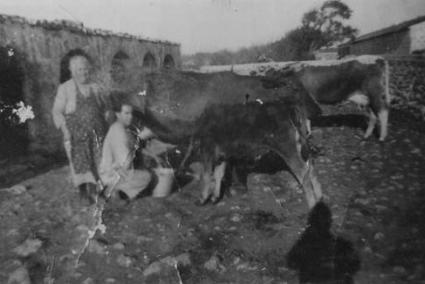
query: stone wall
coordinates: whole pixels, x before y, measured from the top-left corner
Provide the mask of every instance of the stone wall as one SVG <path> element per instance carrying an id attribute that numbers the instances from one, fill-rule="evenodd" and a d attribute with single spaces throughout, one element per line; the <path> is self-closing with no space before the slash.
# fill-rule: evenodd
<path id="1" fill-rule="evenodd" d="M 170 64 L 177 68 L 181 67 L 180 45 L 172 42 L 150 40 L 126 34 L 115 34 L 107 31 L 87 29 L 81 24 L 65 21 L 48 22 L 44 21 L 31 21 L 20 17 L 0 15 L 0 47 L 8 49 L 9 56 L 16 58 L 24 77 L 22 90 L 25 103 L 33 106 L 36 118 L 28 123 L 28 132 L 30 143 L 30 149 L 36 150 L 41 148 L 50 152 L 54 152 L 62 148 L 60 144 L 60 133 L 54 128 L 51 115 L 51 110 L 58 85 L 60 81 L 61 61 L 71 50 L 80 49 L 87 53 L 93 60 L 96 78 L 102 82 L 106 88 L 115 88 L 135 86 L 145 72 L 151 72 Z M 114 59 L 124 62 L 121 72 L 122 82 L 112 82 L 111 77 L 111 69 L 117 66 Z"/>
<path id="2" fill-rule="evenodd" d="M 415 118 L 425 120 L 425 58 L 409 56 L 405 57 L 387 57 L 390 67 L 390 91 L 392 99 L 392 108 L 410 113 Z"/>

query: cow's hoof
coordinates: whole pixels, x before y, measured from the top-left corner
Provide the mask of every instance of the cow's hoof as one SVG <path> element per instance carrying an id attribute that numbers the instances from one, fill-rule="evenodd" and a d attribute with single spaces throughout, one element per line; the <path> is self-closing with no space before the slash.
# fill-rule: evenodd
<path id="1" fill-rule="evenodd" d="M 212 197 L 211 200 L 212 204 L 214 204 L 214 205 L 218 203 L 220 200 L 220 198 L 216 197 Z"/>
<path id="2" fill-rule="evenodd" d="M 204 200 L 199 199 L 194 202 L 195 205 L 200 207 L 203 206 L 204 206 L 208 203 L 209 199 L 208 198 Z"/>
<path id="3" fill-rule="evenodd" d="M 99 197 L 105 200 L 106 201 L 108 201 L 109 200 L 111 196 L 108 192 L 108 188 L 106 188 L 100 192 Z"/>

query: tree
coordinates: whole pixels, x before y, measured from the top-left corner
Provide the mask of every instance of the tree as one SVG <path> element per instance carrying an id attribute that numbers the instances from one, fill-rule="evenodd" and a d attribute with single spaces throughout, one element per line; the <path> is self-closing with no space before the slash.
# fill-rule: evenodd
<path id="1" fill-rule="evenodd" d="M 307 60 L 313 58 L 313 52 L 318 49 L 324 47 L 329 47 L 335 44 L 354 38 L 358 30 L 344 23 L 352 16 L 352 10 L 344 3 L 339 0 L 327 0 L 320 8 L 311 10 L 303 15 L 301 26 L 289 32 L 278 42 L 274 44 L 277 49 L 274 49 L 273 56 L 275 60 Z"/>
<path id="2" fill-rule="evenodd" d="M 353 39 L 357 33 L 357 29 L 343 23 L 350 18 L 352 14 L 352 10 L 344 3 L 339 0 L 328 0 L 318 9 L 314 9 L 304 14 L 302 21 L 301 31 L 304 35 L 304 39 L 308 44 L 308 50 L 312 51 L 322 47 L 328 47 L 348 39 Z"/>

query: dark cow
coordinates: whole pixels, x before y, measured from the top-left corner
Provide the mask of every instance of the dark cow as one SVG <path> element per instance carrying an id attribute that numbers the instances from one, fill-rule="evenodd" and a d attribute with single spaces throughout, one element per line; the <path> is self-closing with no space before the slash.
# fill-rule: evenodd
<path id="1" fill-rule="evenodd" d="M 307 103 L 316 105 L 317 107 L 321 104 L 336 104 L 346 100 L 354 102 L 368 110 L 369 118 L 368 126 L 363 138 L 368 138 L 372 133 L 378 118 L 380 123 L 380 131 L 379 140 L 383 142 L 387 135 L 389 107 L 390 102 L 389 89 L 389 70 L 387 61 L 380 57 L 374 56 L 362 56 L 356 58 L 339 61 L 319 62 L 311 62 L 307 64 L 302 62 L 296 63 L 280 70 L 271 69 L 266 72 L 264 80 L 267 87 L 273 87 L 284 85 L 286 80 L 293 75 L 300 82 L 307 91 L 310 97 L 306 99 Z"/>
<path id="2" fill-rule="evenodd" d="M 195 139 L 199 139 L 200 143 L 202 161 L 205 168 L 202 177 L 202 191 L 201 202 L 206 202 L 210 197 L 214 201 L 219 198 L 221 189 L 221 181 L 224 175 L 227 160 L 237 160 L 242 156 L 250 155 L 254 156 L 265 151 L 271 151 L 282 157 L 290 171 L 298 182 L 304 189 L 309 207 L 313 206 L 322 196 L 320 185 L 313 171 L 309 146 L 305 137 L 306 132 L 305 120 L 296 103 L 282 99 L 265 103 L 253 102 L 244 104 L 224 105 L 213 105 L 207 108 L 197 123 L 197 129 L 194 133 Z"/>
<path id="3" fill-rule="evenodd" d="M 296 93 L 304 90 L 296 87 L 288 88 L 265 89 L 260 78 L 256 77 L 241 76 L 228 72 L 205 74 L 182 72 L 154 74 L 147 77 L 145 83 L 146 89 L 141 95 L 133 94 L 127 98 L 136 108 L 142 112 L 147 125 L 163 140 L 175 144 L 188 144 L 195 140 L 200 144 L 200 157 L 203 169 L 202 178 L 202 203 L 211 196 L 214 200 L 218 197 L 227 160 L 237 153 L 243 146 L 248 147 L 253 154 L 259 151 L 270 150 L 281 156 L 300 185 L 304 187 L 308 204 L 311 208 L 321 197 L 321 189 L 313 171 L 313 167 L 310 156 L 302 157 L 301 152 L 307 153 L 307 148 L 305 121 L 305 110 L 298 102 Z"/>

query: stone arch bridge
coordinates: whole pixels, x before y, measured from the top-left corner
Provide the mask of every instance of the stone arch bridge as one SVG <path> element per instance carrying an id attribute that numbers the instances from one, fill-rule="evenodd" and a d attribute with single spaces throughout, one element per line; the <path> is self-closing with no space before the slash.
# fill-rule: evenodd
<path id="1" fill-rule="evenodd" d="M 180 45 L 172 42 L 151 40 L 127 34 L 118 34 L 102 30 L 85 28 L 81 23 L 61 20 L 51 22 L 45 21 L 33 21 L 15 16 L 0 15 L 0 68 L 0 99 L 4 101 L 6 97 L 17 102 L 21 100 L 32 106 L 36 117 L 27 123 L 24 136 L 27 141 L 25 149 L 30 150 L 46 150 L 51 153 L 61 150 L 61 134 L 53 126 L 51 115 L 51 110 L 58 85 L 63 77 L 63 71 L 64 59 L 70 51 L 80 49 L 89 55 L 94 63 L 95 75 L 112 88 L 125 88 L 136 85 L 144 74 L 164 68 L 181 68 Z M 5 131 L 3 126 L 1 145 L 7 140 L 13 144 L 18 137 L 5 137 Z"/>

